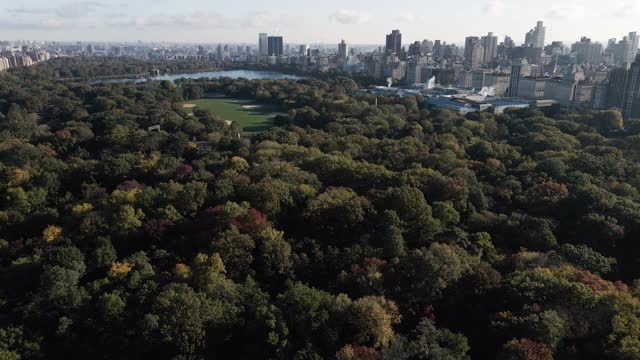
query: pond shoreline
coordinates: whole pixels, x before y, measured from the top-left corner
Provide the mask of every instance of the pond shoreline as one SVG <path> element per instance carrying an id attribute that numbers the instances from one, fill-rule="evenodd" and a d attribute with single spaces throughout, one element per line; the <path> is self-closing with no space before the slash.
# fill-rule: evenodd
<path id="1" fill-rule="evenodd" d="M 190 79 L 215 78 L 223 77 L 238 78 L 246 78 L 250 80 L 259 79 L 291 79 L 296 80 L 305 78 L 304 77 L 285 73 L 277 71 L 259 70 L 243 70 L 204 69 L 200 70 L 193 70 L 181 71 L 173 73 L 165 73 L 159 76 L 151 76 L 147 73 L 116 75 L 94 77 L 72 78 L 63 78 L 57 80 L 67 82 L 89 82 L 93 84 L 106 83 L 136 82 L 157 81 L 161 81 L 165 80 L 172 81 L 183 78 Z"/>

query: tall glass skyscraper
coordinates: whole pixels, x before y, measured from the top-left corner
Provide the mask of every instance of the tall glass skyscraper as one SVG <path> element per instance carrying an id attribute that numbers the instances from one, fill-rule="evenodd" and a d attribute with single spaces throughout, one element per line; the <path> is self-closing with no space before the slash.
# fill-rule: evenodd
<path id="1" fill-rule="evenodd" d="M 259 36 L 259 55 L 262 56 L 268 56 L 268 34 L 266 33 L 260 33 Z"/>
<path id="2" fill-rule="evenodd" d="M 283 37 L 279 36 L 269 36 L 268 39 L 268 56 L 282 56 L 283 54 Z"/>

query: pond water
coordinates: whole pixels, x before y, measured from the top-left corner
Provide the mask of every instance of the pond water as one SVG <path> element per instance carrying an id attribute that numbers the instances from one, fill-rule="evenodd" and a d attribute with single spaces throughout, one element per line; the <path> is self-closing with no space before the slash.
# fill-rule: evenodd
<path id="1" fill-rule="evenodd" d="M 144 82 L 150 80 L 155 80 L 160 81 L 165 80 L 174 81 L 181 78 L 193 79 L 226 77 L 233 78 L 245 78 L 250 80 L 257 79 L 303 79 L 300 76 L 290 75 L 278 72 L 246 70 L 221 70 L 217 71 L 194 72 L 186 73 L 167 74 L 155 77 L 147 78 L 125 78 L 97 81 L 95 82 L 115 83 L 128 82 L 132 81 L 137 82 Z"/>

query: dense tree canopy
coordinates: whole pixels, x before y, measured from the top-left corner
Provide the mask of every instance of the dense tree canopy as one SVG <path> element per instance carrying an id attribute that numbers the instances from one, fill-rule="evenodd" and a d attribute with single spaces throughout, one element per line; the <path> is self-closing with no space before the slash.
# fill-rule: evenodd
<path id="1" fill-rule="evenodd" d="M 640 359 L 640 199 L 640 128 L 633 118 L 624 125 L 618 111 L 580 112 L 533 109 L 464 115 L 427 107 L 419 97 L 375 97 L 370 94 L 352 95 L 359 81 L 334 73 L 297 80 L 212 79 L 115 83 L 65 82 L 58 78 L 145 70 L 147 65 L 126 59 L 88 60 L 66 59 L 0 75 L 0 289 L 0 359 L 78 358 L 345 359 Z M 212 93 L 277 105 L 287 115 L 278 117 L 280 127 L 240 140 L 237 125 L 227 125 L 219 116 L 199 109 L 189 116 L 179 102 Z M 148 127 L 160 124 L 160 131 L 147 131 Z"/>

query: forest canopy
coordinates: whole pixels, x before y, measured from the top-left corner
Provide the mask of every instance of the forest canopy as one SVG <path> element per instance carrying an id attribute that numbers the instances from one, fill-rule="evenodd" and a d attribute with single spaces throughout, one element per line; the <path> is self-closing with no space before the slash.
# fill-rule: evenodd
<path id="1" fill-rule="evenodd" d="M 0 74 L 0 359 L 90 358 L 271 359 L 640 359 L 640 215 L 640 120 L 623 120 L 617 110 L 575 112 L 560 108 L 511 110 L 502 115 L 477 113 L 464 116 L 427 107 L 420 96 L 377 98 L 370 94 L 352 95 L 364 80 L 335 74 L 296 80 L 254 80 L 225 78 L 134 83 L 95 83 L 59 81 L 68 74 L 117 72 L 132 65 L 128 59 L 78 60 L 67 59 Z M 281 108 L 277 127 L 247 139 L 238 138 L 238 127 L 207 111 L 185 112 L 180 103 L 210 93 L 248 99 Z"/>

